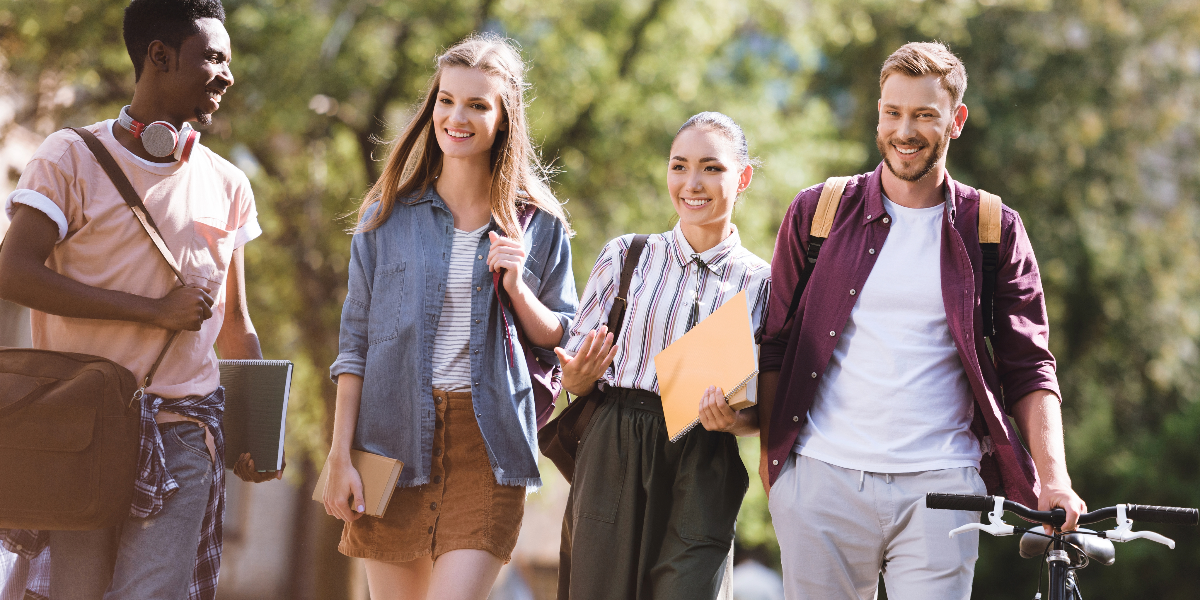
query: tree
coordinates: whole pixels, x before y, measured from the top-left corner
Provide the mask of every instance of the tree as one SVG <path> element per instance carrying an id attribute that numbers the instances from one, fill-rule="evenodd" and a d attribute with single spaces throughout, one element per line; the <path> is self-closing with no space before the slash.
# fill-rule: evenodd
<path id="1" fill-rule="evenodd" d="M 603 242 L 620 233 L 666 231 L 674 214 L 665 193 L 665 159 L 675 131 L 690 115 L 705 110 L 725 111 L 742 125 L 762 165 L 735 216 L 744 244 L 768 258 L 783 211 L 798 191 L 831 175 L 861 172 L 877 164 L 873 141 L 879 64 L 904 41 L 945 39 L 968 65 L 970 118 L 964 136 L 951 146 L 950 170 L 955 177 L 999 194 L 1021 213 L 1038 254 L 1048 298 L 1068 420 L 1069 461 L 1076 484 L 1094 507 L 1121 502 L 1200 505 L 1196 463 L 1200 425 L 1200 207 L 1198 203 L 1200 16 L 1187 0 L 984 0 L 846 0 L 701 0 L 428 1 L 336 0 L 227 0 L 236 82 L 202 141 L 246 170 L 252 180 L 265 237 L 246 248 L 252 310 L 267 355 L 297 362 L 288 430 L 289 475 L 310 488 L 326 452 L 335 388 L 324 373 L 335 356 L 353 212 L 428 81 L 436 53 L 475 30 L 497 31 L 518 40 L 530 65 L 530 119 L 545 159 L 559 170 L 552 189 L 566 202 L 578 234 L 573 242 L 579 286 Z M 119 34 L 123 0 L 90 3 L 44 0 L 0 3 L 0 69 L 11 83 L 12 119 L 0 112 L 0 145 L 17 126 L 46 135 L 59 126 L 110 118 L 132 96 L 132 72 Z M 1083 572 L 1090 597 L 1181 596 L 1197 582 L 1192 570 L 1200 545 L 1166 528 L 1182 540 L 1176 552 L 1126 544 L 1116 566 Z M 314 502 L 299 524 L 290 598 L 345 598 L 346 563 L 334 550 L 338 526 Z M 1013 573 L 1035 575 L 1031 563 L 1018 563 L 1006 540 L 984 540 L 976 596 L 1006 597 Z M 774 533 L 755 482 L 739 523 L 739 542 L 771 551 Z M 744 451 L 755 479 L 756 448 Z"/>

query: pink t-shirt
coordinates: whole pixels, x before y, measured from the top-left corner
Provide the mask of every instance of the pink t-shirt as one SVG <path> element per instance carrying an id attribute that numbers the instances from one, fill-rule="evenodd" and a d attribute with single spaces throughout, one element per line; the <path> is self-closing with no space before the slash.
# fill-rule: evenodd
<path id="1" fill-rule="evenodd" d="M 148 392 L 170 399 L 211 393 L 220 384 L 214 345 L 224 320 L 226 277 L 233 251 L 261 233 L 249 181 L 240 170 L 202 145 L 196 145 L 188 162 L 152 163 L 136 156 L 119 144 L 112 134 L 112 119 L 88 127 L 110 151 L 144 202 L 189 284 L 208 288 L 214 299 L 213 314 L 198 332 L 181 332 L 160 367 Z M 38 209 L 58 224 L 59 240 L 46 265 L 64 276 L 92 286 L 160 299 L 180 284 L 82 139 L 72 131 L 58 131 L 47 138 L 23 172 L 16 190 L 7 198 L 6 213 L 11 217 L 18 203 Z M 70 318 L 30 311 L 34 348 L 102 356 L 130 369 L 139 381 L 146 375 L 170 333 L 152 325 L 123 321 Z"/>

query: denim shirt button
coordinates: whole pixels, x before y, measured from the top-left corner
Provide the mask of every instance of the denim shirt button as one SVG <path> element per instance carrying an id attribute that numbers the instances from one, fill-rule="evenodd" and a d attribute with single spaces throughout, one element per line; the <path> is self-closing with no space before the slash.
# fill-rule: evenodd
<path id="1" fill-rule="evenodd" d="M 479 319 L 475 319 L 475 323 L 478 324 L 482 321 Z"/>

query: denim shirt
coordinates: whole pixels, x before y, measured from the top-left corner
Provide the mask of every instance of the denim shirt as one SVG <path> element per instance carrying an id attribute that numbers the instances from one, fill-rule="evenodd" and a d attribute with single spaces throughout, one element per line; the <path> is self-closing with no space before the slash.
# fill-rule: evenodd
<path id="1" fill-rule="evenodd" d="M 346 372 L 365 378 L 352 447 L 403 461 L 399 488 L 429 483 L 435 425 L 432 379 L 433 346 L 443 305 L 454 231 L 453 215 L 432 187 L 417 201 L 397 201 L 388 219 L 379 228 L 352 236 L 347 295 L 342 312 L 338 357 L 329 370 L 333 379 Z M 540 486 L 534 400 L 530 377 L 518 341 L 514 314 L 498 305 L 486 259 L 490 248 L 489 231 L 502 232 L 494 219 L 479 240 L 473 275 L 472 324 L 469 343 L 472 379 L 472 402 L 496 480 L 502 485 Z M 579 302 L 572 275 L 570 245 L 566 230 L 554 216 L 538 210 L 523 235 L 527 258 L 522 278 L 537 297 L 560 320 L 565 342 Z M 516 355 L 510 367 L 501 309 L 505 311 Z M 544 360 L 557 361 L 552 349 L 533 349 Z"/>

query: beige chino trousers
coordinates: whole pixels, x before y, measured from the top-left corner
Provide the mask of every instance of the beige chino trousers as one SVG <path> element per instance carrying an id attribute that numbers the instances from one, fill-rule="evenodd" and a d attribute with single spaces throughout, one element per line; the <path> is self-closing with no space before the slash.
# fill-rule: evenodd
<path id="1" fill-rule="evenodd" d="M 978 532 L 969 532 L 950 538 L 949 531 L 964 524 L 979 521 L 980 512 L 937 510 L 925 508 L 925 493 L 986 494 L 985 487 L 975 468 L 968 467 L 900 474 L 882 474 L 842 468 L 808 457 L 792 454 L 770 492 L 769 506 L 780 547 L 786 600 L 871 600 L 876 597 L 879 578 L 882 573 L 889 600 L 969 600 L 978 548 Z"/>

